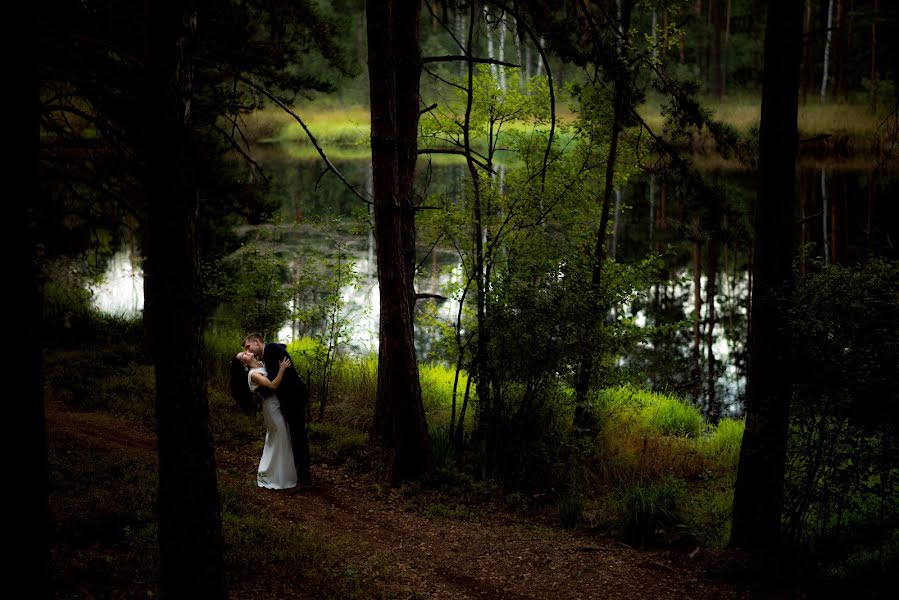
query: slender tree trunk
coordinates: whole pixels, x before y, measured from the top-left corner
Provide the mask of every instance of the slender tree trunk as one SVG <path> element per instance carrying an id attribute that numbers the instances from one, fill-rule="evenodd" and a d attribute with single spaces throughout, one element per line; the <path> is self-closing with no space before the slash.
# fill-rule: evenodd
<path id="1" fill-rule="evenodd" d="M 146 85 L 144 99 L 144 145 L 146 221 L 145 233 L 145 324 L 155 367 L 159 470 L 158 511 L 160 558 L 160 597 L 165 598 L 195 597 L 226 598 L 220 506 L 207 399 L 200 272 L 197 226 L 199 196 L 194 169 L 196 162 L 192 140 L 190 103 L 194 95 L 192 55 L 200 21 L 195 6 L 172 0 L 146 0 Z"/>
<path id="2" fill-rule="evenodd" d="M 834 174 L 835 183 L 834 188 L 835 193 L 831 205 L 831 231 L 832 259 L 835 264 L 839 264 L 844 258 L 844 248 L 845 250 L 844 237 L 845 228 L 843 225 L 843 217 L 846 212 L 842 210 L 846 196 L 845 179 L 838 170 Z"/>
<path id="3" fill-rule="evenodd" d="M 805 277 L 807 267 L 806 246 L 808 242 L 808 224 L 807 220 L 808 216 L 808 202 L 811 186 L 803 185 L 802 181 L 803 177 L 801 173 L 797 175 L 800 182 L 800 253 L 799 273 L 800 277 Z"/>
<path id="4" fill-rule="evenodd" d="M 695 240 L 693 250 L 693 295 L 694 299 L 693 322 L 693 338 L 691 372 L 692 396 L 698 402 L 701 398 L 701 369 L 700 365 L 701 349 L 702 296 L 701 291 L 701 255 L 702 247 L 700 241 Z"/>
<path id="5" fill-rule="evenodd" d="M 811 0 L 805 0 L 805 5 L 803 27 L 803 53 L 802 76 L 802 103 L 805 104 L 808 96 L 814 85 L 814 60 L 813 45 L 811 35 Z"/>
<path id="6" fill-rule="evenodd" d="M 601 216 L 593 250 L 591 284 L 589 293 L 591 314 L 587 320 L 591 324 L 586 326 L 585 337 L 579 363 L 578 377 L 575 388 L 575 401 L 574 426 L 588 436 L 595 432 L 596 425 L 595 418 L 588 409 L 588 397 L 595 373 L 594 364 L 596 352 L 594 329 L 592 323 L 599 319 L 602 308 L 601 287 L 602 271 L 606 256 L 605 249 L 605 241 L 611 210 L 611 202 L 614 189 L 614 176 L 618 153 L 618 145 L 625 108 L 625 97 L 627 82 L 622 73 L 614 80 L 612 127 L 604 181 Z M 619 3 L 620 16 L 620 28 L 622 32 L 629 32 L 633 5 L 632 0 L 624 0 Z"/>
<path id="7" fill-rule="evenodd" d="M 830 263 L 830 247 L 828 231 L 829 207 L 830 202 L 827 190 L 826 179 L 826 169 L 822 167 L 820 178 L 822 198 L 822 237 L 823 241 L 822 248 L 825 263 Z"/>
<path id="8" fill-rule="evenodd" d="M 388 452 L 391 468 L 391 480 L 395 483 L 420 476 L 429 468 L 430 462 L 427 427 L 423 408 L 414 341 L 413 311 L 414 307 L 415 232 L 413 188 L 417 149 L 421 60 L 419 41 L 419 2 L 367 0 L 372 159 L 373 168 L 375 231 L 380 299 L 379 358 L 374 435 Z"/>
<path id="9" fill-rule="evenodd" d="M 708 46 L 704 40 L 696 40 L 696 60 L 699 73 L 699 80 L 703 87 L 703 91 L 707 91 L 708 85 Z M 703 13 L 703 4 L 702 0 L 696 0 L 693 11 L 697 21 L 699 23 Z"/>
<path id="10" fill-rule="evenodd" d="M 505 49 L 507 26 L 507 21 L 508 17 L 503 13 L 499 26 L 498 55 L 499 62 L 505 62 Z M 505 66 L 498 66 L 499 80 L 499 87 L 504 93 L 506 90 Z"/>
<path id="11" fill-rule="evenodd" d="M 666 232 L 668 223 L 667 218 L 667 183 L 663 182 L 660 191 L 660 205 L 658 213 L 658 228 L 660 232 Z"/>
<path id="12" fill-rule="evenodd" d="M 823 63 L 823 70 L 819 101 L 820 104 L 824 104 L 827 97 L 827 85 L 829 73 L 830 50 L 832 35 L 833 0 L 828 0 L 828 6 L 826 32 L 826 39 Z"/>
<path id="13" fill-rule="evenodd" d="M 523 92 L 527 89 L 525 84 L 526 82 L 524 73 L 522 48 L 523 36 L 522 29 L 515 17 L 510 17 L 512 20 L 511 31 L 512 29 L 516 55 L 516 64 L 518 64 L 519 80 L 519 91 Z"/>
<path id="14" fill-rule="evenodd" d="M 835 32 L 837 37 L 834 55 L 834 89 L 835 95 L 843 101 L 846 101 L 848 93 L 847 79 L 847 75 L 846 71 L 848 58 L 846 13 L 844 0 L 837 0 L 835 27 Z"/>
<path id="15" fill-rule="evenodd" d="M 8 227 L 25 238 L 12 245 L 9 265 L 11 280 L 22 294 L 17 299 L 16 319 L 29 327 L 24 335 L 17 335 L 16 352 L 20 360 L 16 369 L 15 398 L 10 397 L 7 419 L 20 433 L 10 432 L 9 454 L 23 461 L 17 468 L 27 475 L 27 484 L 16 487 L 15 492 L 8 495 L 12 504 L 7 510 L 7 523 L 11 525 L 5 533 L 7 544 L 11 550 L 8 573 L 28 586 L 28 595 L 41 600 L 51 598 L 50 579 L 48 484 L 48 457 L 44 402 L 43 345 L 45 340 L 42 321 L 43 287 L 39 256 L 43 244 L 38 227 L 41 197 L 40 160 L 40 98 L 37 62 L 39 13 L 36 3 L 16 3 L 11 5 L 13 14 L 4 37 L 4 54 L 9 60 L 10 76 L 15 83 L 4 95 L 6 114 L 10 115 L 5 166 L 8 180 L 18 182 L 17 201 L 8 203 Z"/>
<path id="16" fill-rule="evenodd" d="M 795 203 L 799 66 L 801 57 L 802 3 L 773 0 L 769 3 L 765 37 L 765 59 L 759 150 L 759 189 L 755 220 L 754 281 L 751 312 L 750 363 L 747 381 L 747 416 L 736 481 L 731 544 L 754 551 L 760 551 L 780 544 L 784 491 L 784 476 L 791 390 L 791 333 L 782 298 L 792 290 L 793 227 Z"/>
<path id="17" fill-rule="evenodd" d="M 870 95 L 870 109 L 872 114 L 876 114 L 878 101 L 878 85 L 879 75 L 877 67 L 877 31 L 876 20 L 872 20 L 871 29 L 871 33 L 870 52 L 871 56 L 870 67 L 870 74 L 869 79 L 871 88 Z M 874 0 L 874 14 L 876 18 L 879 14 L 880 9 L 879 6 L 880 0 Z"/>
<path id="18" fill-rule="evenodd" d="M 529 42 L 525 42 L 524 61 L 525 66 L 523 80 L 524 85 L 524 89 L 527 90 L 527 86 L 529 81 L 532 76 L 532 55 L 531 46 Z"/>
<path id="19" fill-rule="evenodd" d="M 708 243 L 707 270 L 706 319 L 707 323 L 706 338 L 707 360 L 707 378 L 706 401 L 708 418 L 713 423 L 717 423 L 721 415 L 721 409 L 716 394 L 717 370 L 714 349 L 714 333 L 716 321 L 715 299 L 717 292 L 717 286 L 718 239 L 718 224 L 716 221 L 714 233 Z"/>
<path id="20" fill-rule="evenodd" d="M 710 0 L 709 5 L 710 19 L 713 30 L 713 35 L 711 55 L 711 67 L 712 73 L 713 91 L 718 101 L 722 100 L 724 91 L 723 86 L 722 56 L 721 49 L 722 27 L 721 0 Z"/>
<path id="21" fill-rule="evenodd" d="M 539 49 L 536 53 L 535 64 L 535 73 L 538 78 L 542 75 L 544 65 L 542 58 L 542 54 L 539 50 L 545 47 L 544 39 L 542 36 L 538 38 Z"/>
<path id="22" fill-rule="evenodd" d="M 454 446 L 457 452 L 461 451 L 464 440 L 464 424 L 468 403 L 470 396 L 472 378 L 470 374 L 466 381 L 466 388 L 463 396 L 463 400 L 459 415 L 456 431 L 453 440 Z"/>
<path id="23" fill-rule="evenodd" d="M 665 42 L 661 48 L 661 58 L 663 62 L 667 57 L 668 44 L 669 40 L 667 36 L 668 36 L 668 27 L 669 23 L 668 10 L 663 8 L 662 13 L 662 28 L 666 33 Z"/>
<path id="24" fill-rule="evenodd" d="M 732 0 L 727 0 L 724 24 L 724 48 L 722 58 L 722 94 L 726 94 L 727 86 L 727 65 L 728 61 L 731 27 L 732 5 Z"/>
<path id="25" fill-rule="evenodd" d="M 867 182 L 867 192 L 866 217 L 865 235 L 866 239 L 866 246 L 868 257 L 870 257 L 872 253 L 871 241 L 872 221 L 873 215 L 874 193 L 876 167 L 872 167 L 868 173 Z"/>
<path id="26" fill-rule="evenodd" d="M 615 188 L 615 203 L 613 219 L 613 228 L 611 248 L 610 257 L 612 261 L 615 261 L 617 256 L 617 247 L 620 209 L 621 199 L 621 192 L 619 188 Z"/>
<path id="27" fill-rule="evenodd" d="M 483 448 L 487 464 L 491 469 L 494 464 L 495 452 L 498 441 L 497 437 L 499 413 L 491 386 L 493 379 L 490 367 L 490 347 L 491 333 L 487 318 L 487 308 L 488 268 L 484 249 L 487 233 L 484 226 L 484 214 L 479 173 L 472 156 L 472 144 L 470 127 L 474 96 L 474 63 L 467 61 L 467 101 L 462 129 L 466 163 L 472 185 L 472 193 L 471 197 L 473 218 L 472 239 L 474 250 L 474 278 L 476 289 L 477 349 L 475 364 L 475 384 L 478 397 L 477 418 L 478 437 Z M 472 56 L 474 49 L 473 44 L 474 30 L 472 21 L 466 36 L 466 51 Z M 470 8 L 473 18 L 475 8 L 473 3 Z"/>
<path id="28" fill-rule="evenodd" d="M 491 25 L 491 18 L 489 6 L 484 5 L 482 9 L 485 26 L 484 30 L 487 41 L 487 56 L 491 59 L 495 59 L 494 38 L 494 31 Z M 491 63 L 489 67 L 494 81 L 498 81 L 499 75 L 497 65 Z"/>

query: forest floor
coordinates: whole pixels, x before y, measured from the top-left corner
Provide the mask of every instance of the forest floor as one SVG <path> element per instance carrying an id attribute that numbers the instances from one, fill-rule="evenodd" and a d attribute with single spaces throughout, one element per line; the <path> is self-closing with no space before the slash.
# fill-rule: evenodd
<path id="1" fill-rule="evenodd" d="M 482 598 L 526 599 L 663 598 L 717 598 L 786 597 L 753 588 L 746 578 L 737 582 L 728 566 L 735 563 L 734 556 L 701 548 L 684 550 L 638 549 L 594 533 L 559 528 L 535 516 L 510 515 L 485 508 L 449 518 L 411 509 L 407 498 L 398 490 L 380 485 L 374 477 L 323 464 L 313 466 L 313 486 L 293 491 L 267 491 L 252 485 L 259 456 L 217 448 L 219 484 L 237 490 L 238 501 L 270 520 L 275 527 L 298 526 L 340 560 L 343 573 L 351 572 L 360 583 L 353 597 L 455 599 Z M 134 424 L 102 412 L 76 412 L 58 400 L 47 401 L 48 439 L 66 439 L 103 447 L 112 452 L 134 454 L 155 462 L 155 436 Z M 270 572 L 265 579 L 231 596 L 242 598 L 302 598 L 343 597 L 332 590 L 316 589 L 315 581 L 287 577 L 284 582 L 272 581 Z M 65 597 L 130 597 L 127 593 L 100 595 L 86 592 Z"/>

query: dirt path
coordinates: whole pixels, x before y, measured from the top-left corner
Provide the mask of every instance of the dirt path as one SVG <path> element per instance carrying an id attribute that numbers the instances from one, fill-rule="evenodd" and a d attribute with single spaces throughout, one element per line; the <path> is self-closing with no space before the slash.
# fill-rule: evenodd
<path id="1" fill-rule="evenodd" d="M 259 457 L 223 451 L 216 452 L 222 479 L 247 492 L 249 501 L 277 521 L 301 525 L 312 537 L 322 540 L 386 597 L 442 599 L 616 599 L 749 598 L 748 590 L 708 578 L 688 557 L 664 552 L 637 550 L 609 539 L 520 522 L 490 514 L 451 519 L 431 518 L 405 509 L 406 500 L 395 490 L 386 490 L 370 478 L 323 465 L 313 466 L 314 487 L 300 491 L 272 491 L 249 486 Z M 140 452 L 155 453 L 155 437 L 106 414 L 72 412 L 57 402 L 47 403 L 48 429 Z"/>

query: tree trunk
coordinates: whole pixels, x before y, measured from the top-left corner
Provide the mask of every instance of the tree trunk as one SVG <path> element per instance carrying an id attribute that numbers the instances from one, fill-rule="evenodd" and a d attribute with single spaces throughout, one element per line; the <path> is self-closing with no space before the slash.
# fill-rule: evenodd
<path id="1" fill-rule="evenodd" d="M 8 444 L 15 456 L 23 458 L 22 471 L 28 475 L 27 485 L 19 486 L 16 492 L 8 495 L 12 501 L 7 520 L 12 526 L 5 535 L 12 552 L 8 572 L 28 583 L 28 595 L 38 599 L 51 598 L 50 575 L 48 486 L 48 458 L 44 403 L 43 345 L 44 339 L 42 321 L 43 289 L 38 257 L 42 242 L 38 228 L 41 190 L 40 165 L 40 98 L 37 62 L 38 14 L 34 3 L 14 3 L 12 21 L 4 38 L 5 55 L 11 60 L 9 74 L 15 82 L 4 95 L 7 115 L 11 115 L 6 159 L 7 179 L 19 182 L 18 201 L 8 203 L 10 229 L 24 235 L 24 239 L 12 245 L 11 279 L 22 293 L 17 299 L 19 305 L 16 318 L 29 327 L 17 340 L 16 352 L 21 354 L 21 370 L 17 369 L 16 380 L 21 382 L 20 396 L 8 403 L 8 422 L 19 428 L 19 435 L 9 436 L 16 442 Z"/>
<path id="2" fill-rule="evenodd" d="M 754 551 L 760 551 L 780 544 L 786 450 L 791 389 L 791 336 L 783 298 L 792 289 L 793 224 L 795 203 L 799 66 L 801 57 L 802 7 L 800 2 L 771 1 L 766 25 L 764 77 L 759 148 L 759 188 L 755 219 L 754 268 L 749 346 L 750 362 L 747 384 L 746 426 L 742 444 L 735 490 L 731 544 Z"/>
<path id="3" fill-rule="evenodd" d="M 716 99 L 720 102 L 723 97 L 723 78 L 721 48 L 722 28 L 723 20 L 721 6 L 721 0 L 710 0 L 709 7 L 711 24 L 713 28 L 713 36 L 711 54 L 711 63 L 713 90 Z"/>
<path id="4" fill-rule="evenodd" d="M 870 67 L 870 110 L 872 114 L 876 114 L 878 101 L 878 84 L 879 76 L 877 68 L 877 34 L 876 19 L 873 19 L 871 25 L 870 52 L 871 56 Z M 874 12 L 875 18 L 879 13 L 879 0 L 874 0 Z"/>
<path id="5" fill-rule="evenodd" d="M 807 266 L 806 247 L 808 240 L 808 199 L 810 194 L 810 190 L 813 189 L 812 185 L 804 185 L 802 182 L 803 177 L 801 173 L 798 177 L 800 181 L 800 215 L 800 238 L 799 242 L 800 246 L 799 277 L 805 277 Z"/>
<path id="6" fill-rule="evenodd" d="M 462 128 L 466 164 L 472 184 L 471 204 L 473 214 L 472 241 L 474 249 L 474 279 L 476 286 L 477 351 L 474 363 L 475 382 L 478 399 L 477 414 L 477 436 L 481 445 L 488 468 L 492 469 L 496 462 L 496 452 L 499 441 L 498 437 L 500 412 L 492 386 L 494 378 L 490 369 L 490 349 L 491 331 L 487 319 L 488 260 L 485 254 L 486 231 L 484 225 L 484 214 L 479 173 L 472 156 L 471 121 L 474 97 L 474 63 L 468 61 L 466 65 L 467 71 L 467 87 L 466 108 Z M 471 15 L 470 24 L 466 37 L 466 52 L 472 56 L 474 52 L 474 16 L 475 6 L 473 2 L 470 6 Z"/>
<path id="7" fill-rule="evenodd" d="M 662 28 L 665 33 L 665 41 L 662 45 L 661 50 L 661 58 L 663 63 L 667 57 L 668 43 L 669 24 L 668 19 L 668 9 L 662 9 Z"/>
<path id="8" fill-rule="evenodd" d="M 805 0 L 804 18 L 803 25 L 803 52 L 802 75 L 802 103 L 805 104 L 808 96 L 814 85 L 814 69 L 813 47 L 811 35 L 811 0 Z"/>
<path id="9" fill-rule="evenodd" d="M 703 91 L 707 91 L 708 87 L 708 47 L 705 40 L 695 40 L 696 48 L 696 60 L 699 73 L 699 82 L 701 82 Z M 703 5 L 702 0 L 696 0 L 693 10 L 697 22 L 701 19 L 703 12 Z"/>
<path id="10" fill-rule="evenodd" d="M 702 248 L 698 239 L 694 242 L 693 255 L 693 292 L 694 300 L 693 323 L 693 342 L 691 358 L 691 381 L 693 398 L 698 402 L 701 398 L 701 370 L 700 366 L 701 346 L 701 313 L 702 305 L 701 282 L 701 256 Z"/>
<path id="11" fill-rule="evenodd" d="M 619 73 L 614 83 L 613 104 L 613 120 L 605 174 L 600 223 L 597 233 L 593 252 L 590 294 L 590 309 L 592 314 L 588 316 L 588 323 L 600 318 L 598 313 L 601 309 L 601 282 L 602 268 L 606 257 L 605 250 L 605 241 L 611 209 L 611 201 L 614 188 L 614 175 L 618 151 L 618 146 L 625 106 L 625 97 L 627 82 L 623 73 Z M 594 378 L 595 341 L 592 325 L 587 325 L 584 340 L 575 392 L 574 426 L 588 436 L 595 432 L 596 423 L 588 408 L 588 394 Z M 624 0 L 619 5 L 621 13 L 620 28 L 622 32 L 629 32 L 633 5 L 632 0 Z"/>
<path id="12" fill-rule="evenodd" d="M 716 425 L 721 415 L 721 407 L 716 395 L 717 370 L 714 352 L 714 332 L 716 320 L 715 299 L 717 292 L 716 286 L 718 253 L 718 225 L 717 220 L 714 225 L 715 229 L 708 245 L 707 263 L 706 318 L 707 323 L 706 338 L 707 362 L 707 378 L 706 401 L 708 419 Z"/>
<path id="13" fill-rule="evenodd" d="M 192 166 L 196 162 L 191 144 L 192 54 L 196 40 L 198 16 L 195 8 L 170 0 L 146 1 L 146 79 L 144 115 L 144 145 L 146 221 L 145 232 L 145 322 L 155 367 L 159 473 L 158 508 L 160 559 L 160 597 L 165 598 L 188 597 L 226 598 L 220 507 L 207 399 L 201 295 L 197 226 L 199 195 Z"/>
<path id="14" fill-rule="evenodd" d="M 414 341 L 415 208 L 413 202 L 413 183 L 417 153 L 421 59 L 419 41 L 419 2 L 367 0 L 371 121 L 372 163 L 373 167 L 375 232 L 380 301 L 378 385 L 375 409 L 374 435 L 388 452 L 391 469 L 391 480 L 395 483 L 420 477 L 430 465 L 427 428 L 422 401 Z"/>
<path id="15" fill-rule="evenodd" d="M 835 95 L 843 101 L 847 100 L 848 91 L 847 76 L 848 49 L 847 44 L 847 18 L 844 0 L 837 0 L 835 26 L 836 40 L 834 56 L 834 89 Z"/>
<path id="16" fill-rule="evenodd" d="M 826 39 L 823 63 L 823 70 L 819 101 L 821 105 L 825 103 L 827 95 L 827 86 L 829 70 L 830 50 L 832 35 L 832 26 L 833 0 L 828 0 L 828 8 L 826 26 Z"/>
<path id="17" fill-rule="evenodd" d="M 722 74 L 722 94 L 726 94 L 726 87 L 727 67 L 729 50 L 731 27 L 732 5 L 732 0 L 727 0 L 725 17 L 724 22 L 724 53 L 722 57 Z"/>
<path id="18" fill-rule="evenodd" d="M 831 255 L 830 250 L 828 223 L 829 215 L 830 211 L 829 206 L 829 198 L 827 190 L 826 173 L 826 169 L 822 167 L 820 176 L 822 200 L 822 251 L 825 262 L 829 264 Z"/>

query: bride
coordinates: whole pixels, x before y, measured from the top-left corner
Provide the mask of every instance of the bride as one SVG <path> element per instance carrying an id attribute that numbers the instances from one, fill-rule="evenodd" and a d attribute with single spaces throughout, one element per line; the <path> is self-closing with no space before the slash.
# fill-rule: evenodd
<path id="1" fill-rule="evenodd" d="M 263 452 L 259 465 L 257 475 L 257 484 L 261 487 L 272 489 L 286 489 L 295 487 L 297 483 L 297 476 L 289 431 L 280 407 L 280 402 L 275 392 L 281 383 L 285 370 L 291 366 L 290 358 L 285 358 L 280 362 L 278 375 L 270 381 L 264 365 L 250 352 L 240 352 L 235 357 L 241 368 L 232 369 L 232 392 L 239 406 L 246 406 L 246 399 L 239 396 L 256 392 L 262 386 L 274 392 L 263 399 L 262 409 L 266 430 Z M 239 384 L 238 377 L 245 377 L 245 384 Z"/>

